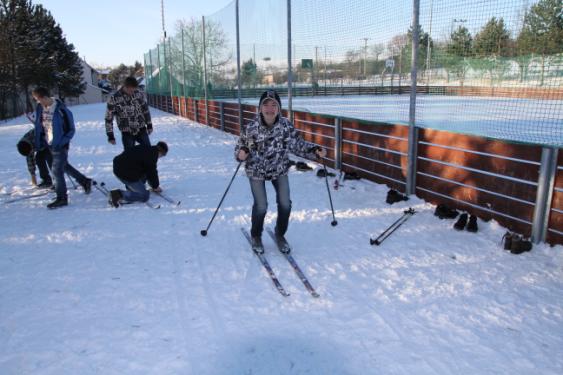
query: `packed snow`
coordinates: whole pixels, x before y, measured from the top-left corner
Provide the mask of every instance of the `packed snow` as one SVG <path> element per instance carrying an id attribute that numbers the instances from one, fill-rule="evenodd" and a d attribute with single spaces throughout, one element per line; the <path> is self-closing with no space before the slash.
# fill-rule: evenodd
<path id="1" fill-rule="evenodd" d="M 478 234 L 453 230 L 454 220 L 440 220 L 433 215 L 434 207 L 416 198 L 389 206 L 384 202 L 388 187 L 363 180 L 346 182 L 337 190 L 331 189 L 338 226 L 331 226 L 332 216 L 324 178 L 316 178 L 316 170 L 305 172 L 291 170 L 290 181 L 293 209 L 287 238 L 293 246 L 293 255 L 321 297 L 313 298 L 265 233 L 266 256 L 290 297 L 280 296 L 239 229 L 249 227 L 252 199 L 248 182 L 240 170 L 206 238 L 199 234 L 206 227 L 237 166 L 233 153 L 236 137 L 151 108 L 155 130 L 151 141 L 166 140 L 171 150 L 158 164 L 164 194 L 182 202 L 178 207 L 154 195 L 150 200 L 163 206 L 156 210 L 139 203 L 113 209 L 95 188 L 89 195 L 69 184 L 70 206 L 51 211 L 45 205 L 54 198 L 50 195 L 9 203 L 5 201 L 31 193 L 25 160 L 14 145 L 30 126 L 24 116 L 0 125 L 0 149 L 3 154 L 0 171 L 0 374 L 474 374 L 562 374 L 563 366 L 563 246 L 535 245 L 532 251 L 516 256 L 502 249 L 501 238 L 506 230 L 494 221 L 480 222 Z M 103 122 L 104 104 L 71 107 L 78 125 L 68 160 L 85 174 L 113 188 L 121 186 L 112 173 L 112 160 L 122 147 L 107 144 Z M 397 219 L 408 206 L 418 212 L 378 247 L 368 242 Z M 268 227 L 275 223 L 275 193 L 268 184 L 270 210 L 266 220 Z M 320 165 L 308 161 L 317 170 Z"/>

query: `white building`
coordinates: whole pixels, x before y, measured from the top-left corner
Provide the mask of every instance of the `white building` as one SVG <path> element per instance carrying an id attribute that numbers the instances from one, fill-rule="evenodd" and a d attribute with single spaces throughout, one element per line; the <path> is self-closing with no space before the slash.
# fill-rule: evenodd
<path id="1" fill-rule="evenodd" d="M 106 102 L 109 93 L 98 86 L 100 75 L 96 69 L 92 67 L 82 58 L 81 62 L 83 69 L 82 79 L 86 84 L 85 92 L 78 97 L 69 97 L 65 98 L 67 105 L 88 104 Z"/>

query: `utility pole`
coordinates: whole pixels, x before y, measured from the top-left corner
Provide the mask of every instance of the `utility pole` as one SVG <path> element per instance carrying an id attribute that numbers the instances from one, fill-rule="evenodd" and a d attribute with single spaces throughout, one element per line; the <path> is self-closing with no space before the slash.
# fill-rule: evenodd
<path id="1" fill-rule="evenodd" d="M 162 29 L 163 33 L 164 61 L 165 59 L 164 65 L 168 68 L 169 84 L 170 94 L 171 104 L 173 100 L 172 79 L 172 62 L 173 61 L 169 61 L 168 67 L 166 61 L 167 56 L 166 55 L 166 42 L 167 36 L 165 27 L 164 8 L 164 0 L 161 0 L 161 11 Z M 171 60 L 171 49 L 169 44 L 169 54 L 170 60 Z"/>
<path id="2" fill-rule="evenodd" d="M 428 36 L 427 43 L 427 51 L 426 62 L 427 82 L 427 86 L 429 85 L 430 81 L 431 73 L 430 68 L 431 48 L 430 43 L 432 32 L 432 28 L 433 6 L 433 0 L 431 0 L 430 5 L 430 23 Z"/>
<path id="3" fill-rule="evenodd" d="M 363 72 L 364 80 L 366 76 L 366 72 L 367 56 L 367 41 L 370 39 L 366 37 L 364 39 L 363 37 L 364 43 L 364 57 Z"/>
<path id="4" fill-rule="evenodd" d="M 313 78 L 313 83 L 317 83 L 314 88 L 314 92 L 316 91 L 316 87 L 318 86 L 318 63 L 318 46 L 315 46 L 315 60 L 313 70 L 314 73 Z"/>

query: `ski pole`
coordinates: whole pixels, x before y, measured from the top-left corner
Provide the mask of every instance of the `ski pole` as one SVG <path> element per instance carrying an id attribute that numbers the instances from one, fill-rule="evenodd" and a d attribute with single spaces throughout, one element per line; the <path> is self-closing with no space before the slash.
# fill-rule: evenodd
<path id="1" fill-rule="evenodd" d="M 242 163 L 243 162 L 239 162 L 239 163 L 221 199 L 206 229 L 201 230 L 200 233 L 202 236 L 206 236 L 209 229 L 219 209 L 222 204 L 225 197 L 230 188 L 231 185 L 235 178 Z"/>
<path id="2" fill-rule="evenodd" d="M 108 194 L 111 192 L 106 188 L 105 183 L 106 182 L 101 182 L 101 187 L 106 194 Z"/>
<path id="3" fill-rule="evenodd" d="M 177 206 L 180 205 L 181 201 L 176 201 L 172 199 L 160 192 L 153 191 L 153 193 L 159 196 L 165 200 L 166 201 Z"/>
<path id="4" fill-rule="evenodd" d="M 412 208 L 407 208 L 409 209 L 405 210 L 403 215 L 393 223 L 383 232 L 375 239 L 370 239 L 370 245 L 379 245 L 388 237 L 398 228 L 405 222 L 407 221 L 410 216 L 414 215 L 416 211 Z"/>
<path id="5" fill-rule="evenodd" d="M 104 188 L 103 190 L 100 186 L 99 187 L 97 181 L 93 180 L 92 183 L 93 186 L 99 191 L 103 194 L 107 196 L 108 193 L 107 192 Z M 105 185 L 103 182 L 100 184 Z"/>
<path id="6" fill-rule="evenodd" d="M 327 190 L 329 198 L 332 214 L 333 220 L 331 223 L 332 226 L 336 226 L 338 224 L 335 218 L 335 216 L 331 194 L 327 176 L 328 174 L 324 161 L 322 161 L 323 169 L 324 167 L 325 181 Z"/>
<path id="7" fill-rule="evenodd" d="M 71 182 L 72 186 L 73 184 L 73 189 L 77 190 L 78 187 L 77 186 L 73 179 L 69 174 L 65 172 L 65 174 Z"/>

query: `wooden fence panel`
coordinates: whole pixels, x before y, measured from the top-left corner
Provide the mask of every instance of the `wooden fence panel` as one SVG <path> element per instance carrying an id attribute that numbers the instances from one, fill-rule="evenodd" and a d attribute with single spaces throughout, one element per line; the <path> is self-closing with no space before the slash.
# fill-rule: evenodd
<path id="1" fill-rule="evenodd" d="M 239 135 L 240 131 L 239 120 L 239 108 L 237 103 L 224 103 L 224 115 L 225 131 L 226 131 L 232 134 Z"/>
<path id="2" fill-rule="evenodd" d="M 294 127 L 297 129 L 304 140 L 314 143 L 326 148 L 327 152 L 325 159 L 325 163 L 328 167 L 335 168 L 335 130 L 334 119 L 324 116 L 305 112 L 293 111 L 294 119 Z"/>
<path id="3" fill-rule="evenodd" d="M 442 203 L 470 212 L 486 220 L 492 217 L 508 228 L 527 235 L 531 235 L 531 225 L 537 190 L 537 182 L 539 174 L 539 162 L 541 158 L 541 147 L 514 144 L 477 137 L 451 133 L 429 129 L 420 129 L 419 136 L 416 189 L 418 196 L 435 204 Z"/>
<path id="4" fill-rule="evenodd" d="M 343 170 L 347 171 L 354 170 L 362 177 L 375 182 L 385 184 L 400 191 L 405 191 L 408 142 L 408 126 L 379 123 L 371 123 L 362 121 L 342 120 L 342 154 Z"/>
<path id="5" fill-rule="evenodd" d="M 551 208 L 549 212 L 547 239 L 548 243 L 563 244 L 563 149 L 559 149 L 557 168 L 556 176 L 554 186 Z"/>
<path id="6" fill-rule="evenodd" d="M 209 114 L 208 125 L 214 128 L 219 129 L 220 129 L 221 125 L 221 114 L 220 103 L 216 101 L 208 101 L 208 106 Z"/>

